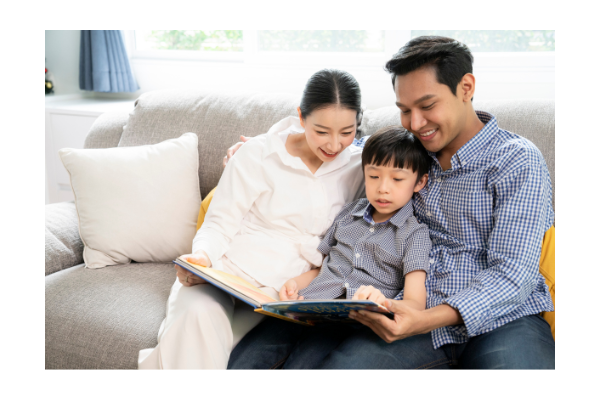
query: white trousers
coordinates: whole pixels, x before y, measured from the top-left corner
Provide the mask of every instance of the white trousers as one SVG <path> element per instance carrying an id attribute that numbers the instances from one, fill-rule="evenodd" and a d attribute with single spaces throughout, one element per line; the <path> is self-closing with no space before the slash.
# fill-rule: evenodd
<path id="1" fill-rule="evenodd" d="M 251 307 L 210 284 L 201 284 L 189 287 L 183 286 L 177 278 L 172 287 L 167 304 L 166 317 L 161 324 L 158 335 L 158 345 L 153 349 L 144 349 L 139 352 L 138 369 L 225 369 L 232 349 L 243 336 L 263 319 L 263 315 L 253 312 Z M 220 269 L 243 278 L 258 287 L 270 296 L 279 299 L 278 293 L 274 288 L 265 287 L 246 274 L 228 259 L 223 257 Z M 244 322 L 235 326 L 241 331 L 233 333 L 232 322 L 234 317 Z"/>

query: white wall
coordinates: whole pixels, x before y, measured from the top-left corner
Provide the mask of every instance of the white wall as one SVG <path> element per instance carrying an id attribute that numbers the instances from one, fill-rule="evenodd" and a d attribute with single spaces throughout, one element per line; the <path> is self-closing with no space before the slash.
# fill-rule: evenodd
<path id="1" fill-rule="evenodd" d="M 46 67 L 53 76 L 54 91 L 56 95 L 72 94 L 82 92 L 79 88 L 79 64 L 80 34 L 80 30 L 45 30 L 45 47 Z"/>

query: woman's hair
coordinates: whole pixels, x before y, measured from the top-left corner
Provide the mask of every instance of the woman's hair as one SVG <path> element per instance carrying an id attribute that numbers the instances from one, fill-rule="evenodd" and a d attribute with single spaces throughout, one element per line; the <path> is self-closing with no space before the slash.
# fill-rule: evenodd
<path id="1" fill-rule="evenodd" d="M 347 72 L 333 69 L 324 69 L 317 72 L 310 77 L 305 87 L 300 105 L 300 110 L 304 119 L 314 111 L 336 105 L 346 109 L 355 110 L 357 113 L 357 127 L 356 138 L 360 137 L 360 132 L 359 127 L 362 119 L 361 98 L 361 94 L 359 85 L 355 78 Z"/>
<path id="2" fill-rule="evenodd" d="M 411 133 L 401 126 L 387 126 L 380 129 L 367 140 L 362 153 L 362 161 L 363 173 L 367 165 L 384 166 L 390 164 L 395 168 L 401 168 L 412 169 L 413 172 L 417 172 L 417 182 L 428 172 L 431 164 L 431 159 L 427 151 L 419 140 Z"/>

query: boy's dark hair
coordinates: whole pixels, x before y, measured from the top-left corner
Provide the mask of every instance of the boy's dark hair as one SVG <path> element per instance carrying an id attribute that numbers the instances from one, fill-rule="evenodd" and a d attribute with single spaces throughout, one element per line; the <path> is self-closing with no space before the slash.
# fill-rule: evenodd
<path id="1" fill-rule="evenodd" d="M 395 85 L 396 76 L 402 76 L 414 71 L 425 66 L 430 66 L 434 68 L 438 83 L 443 84 L 449 87 L 452 93 L 456 96 L 456 90 L 457 86 L 465 74 L 473 72 L 473 57 L 468 47 L 462 43 L 454 39 L 440 36 L 421 36 L 412 39 L 407 43 L 386 63 L 385 68 L 388 72 L 392 74 L 392 84 Z"/>
<path id="2" fill-rule="evenodd" d="M 401 126 L 389 126 L 380 129 L 367 140 L 362 153 L 362 162 L 363 174 L 367 165 L 385 166 L 391 163 L 394 168 L 403 168 L 412 169 L 413 172 L 417 172 L 417 182 L 428 172 L 431 164 L 431 159 L 427 151 L 417 138 Z"/>
<path id="3" fill-rule="evenodd" d="M 313 111 L 334 105 L 338 105 L 343 108 L 357 111 L 357 127 L 356 138 L 360 138 L 360 132 L 358 129 L 362 120 L 361 97 L 361 93 L 359 84 L 353 76 L 347 72 L 334 69 L 324 69 L 317 72 L 311 76 L 306 84 L 300 104 L 300 108 L 303 118 L 309 116 Z"/>

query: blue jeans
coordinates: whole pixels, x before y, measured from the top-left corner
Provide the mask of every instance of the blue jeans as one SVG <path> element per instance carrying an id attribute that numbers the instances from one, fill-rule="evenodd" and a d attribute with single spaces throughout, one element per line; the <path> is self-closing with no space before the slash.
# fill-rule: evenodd
<path id="1" fill-rule="evenodd" d="M 490 332 L 471 338 L 467 343 L 446 345 L 436 350 L 433 346 L 430 334 L 417 335 L 388 344 L 363 325 L 336 324 L 311 327 L 303 326 L 269 317 L 247 334 L 231 353 L 228 369 L 434 369 L 460 368 L 465 369 L 555 369 L 555 346 L 548 323 L 538 314 L 517 319 Z"/>

